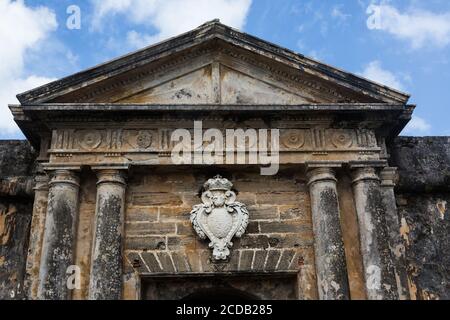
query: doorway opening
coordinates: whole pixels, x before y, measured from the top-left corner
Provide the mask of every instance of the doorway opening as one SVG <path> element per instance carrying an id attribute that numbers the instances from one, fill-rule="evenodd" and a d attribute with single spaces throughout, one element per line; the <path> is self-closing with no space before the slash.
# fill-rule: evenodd
<path id="1" fill-rule="evenodd" d="M 221 301 L 238 300 L 242 301 L 255 300 L 295 300 L 297 297 L 297 276 L 290 274 L 264 274 L 260 275 L 252 274 L 247 276 L 239 275 L 196 275 L 153 277 L 143 277 L 141 282 L 142 286 L 141 296 L 143 300 L 171 300 L 198 301 L 202 300 L 213 301 Z"/>

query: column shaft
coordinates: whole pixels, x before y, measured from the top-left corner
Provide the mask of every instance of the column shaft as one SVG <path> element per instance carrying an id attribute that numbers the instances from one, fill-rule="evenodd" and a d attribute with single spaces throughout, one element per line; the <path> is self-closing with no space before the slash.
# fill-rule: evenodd
<path id="1" fill-rule="evenodd" d="M 68 170 L 55 170 L 52 174 L 50 185 L 43 243 L 43 248 L 41 258 L 38 294 L 38 299 L 65 300 L 70 299 L 71 292 L 67 284 L 68 276 L 67 272 L 69 266 L 73 265 L 74 245 L 74 240 L 76 236 L 76 228 L 78 212 L 79 198 L 79 180 L 75 172 Z"/>
<path id="2" fill-rule="evenodd" d="M 112 300 L 121 299 L 122 293 L 122 243 L 124 212 L 124 200 L 126 187 L 125 176 L 124 172 L 117 170 L 105 170 L 97 171 L 98 180 L 97 187 L 97 197 L 94 240 L 91 264 L 89 295 L 89 299 Z"/>
<path id="3" fill-rule="evenodd" d="M 384 168 L 380 174 L 383 200 L 386 210 L 386 215 L 385 219 L 389 238 L 389 245 L 393 261 L 399 298 L 402 300 L 410 300 L 408 285 L 408 282 L 405 259 L 405 245 L 400 233 L 400 224 L 394 189 L 397 178 L 396 168 Z"/>
<path id="4" fill-rule="evenodd" d="M 353 170 L 353 190 L 359 226 L 361 249 L 363 260 L 366 290 L 368 299 L 373 300 L 387 300 L 398 299 L 396 284 L 393 266 L 388 242 L 389 240 L 386 227 L 386 211 L 383 200 L 379 178 L 374 168 L 363 167 Z"/>
<path id="5" fill-rule="evenodd" d="M 344 246 L 341 229 L 338 196 L 334 171 L 330 168 L 318 168 L 308 171 L 309 185 L 314 234 L 315 238 L 315 261 L 319 293 L 320 300 L 340 300 L 349 299 L 350 296 Z"/>
<path id="6" fill-rule="evenodd" d="M 28 299 L 37 300 L 37 295 L 39 280 L 39 273 L 43 240 L 44 236 L 46 212 L 47 212 L 47 207 L 49 188 L 49 179 L 47 175 L 41 173 L 35 177 L 35 186 L 34 190 L 35 192 L 32 216 L 29 244 L 26 267 L 26 279 L 24 284 Z"/>

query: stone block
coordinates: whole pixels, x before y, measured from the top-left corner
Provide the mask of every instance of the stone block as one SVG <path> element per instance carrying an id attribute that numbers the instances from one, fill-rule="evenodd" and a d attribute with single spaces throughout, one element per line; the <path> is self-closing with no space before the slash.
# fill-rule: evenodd
<path id="1" fill-rule="evenodd" d="M 267 251 L 265 250 L 256 250 L 255 253 L 253 264 L 253 271 L 264 271 L 264 268 L 267 255 Z"/>
<path id="2" fill-rule="evenodd" d="M 189 221 L 190 213 L 192 209 L 192 207 L 186 207 L 182 206 L 180 207 L 176 206 L 174 207 L 161 207 L 159 213 L 159 218 L 161 222 L 174 221 Z"/>
<path id="3" fill-rule="evenodd" d="M 195 234 L 195 232 L 192 225 L 190 221 L 186 221 L 184 222 L 179 222 L 176 224 L 177 230 L 177 235 L 181 235 L 190 236 Z"/>
<path id="4" fill-rule="evenodd" d="M 144 273 L 148 273 L 149 271 L 146 266 L 142 258 L 138 252 L 131 252 L 133 251 L 126 253 L 126 268 L 124 269 L 124 273 L 128 273 L 131 269 L 132 271 L 136 271 L 141 274 Z"/>
<path id="5" fill-rule="evenodd" d="M 141 255 L 144 260 L 146 264 L 149 268 L 151 273 L 160 273 L 164 271 L 164 270 L 160 264 L 159 263 L 155 255 L 157 253 L 151 252 L 143 252 Z"/>
<path id="6" fill-rule="evenodd" d="M 187 258 L 184 252 L 185 251 L 178 251 L 176 252 L 171 252 L 172 258 L 173 261 L 177 272 L 187 272 L 191 271 L 188 263 Z"/>
<path id="7" fill-rule="evenodd" d="M 270 234 L 268 237 L 268 241 L 270 248 L 291 248 L 304 246 L 308 245 L 312 245 L 314 241 L 313 234 L 311 229 L 305 229 L 305 231 L 300 233 L 278 234 Z"/>
<path id="8" fill-rule="evenodd" d="M 239 270 L 242 271 L 251 271 L 252 267 L 252 264 L 254 255 L 254 251 L 252 250 L 242 250 L 240 255 Z"/>
<path id="9" fill-rule="evenodd" d="M 177 250 L 196 249 L 196 245 L 198 241 L 198 239 L 192 235 L 193 236 L 171 236 L 167 238 L 167 245 L 169 250 Z"/>
<path id="10" fill-rule="evenodd" d="M 126 236 L 139 236 L 156 235 L 160 235 L 175 234 L 176 230 L 176 226 L 175 223 L 158 223 L 160 222 L 152 223 L 143 222 L 141 223 L 126 223 Z"/>
<path id="11" fill-rule="evenodd" d="M 126 209 L 125 217 L 127 222 L 156 222 L 158 219 L 158 211 L 159 211 L 158 207 L 137 207 L 133 206 Z"/>
<path id="12" fill-rule="evenodd" d="M 301 198 L 302 197 L 298 194 L 300 193 L 292 192 L 270 192 L 266 193 L 257 193 L 256 196 L 256 203 L 260 205 L 268 204 L 271 205 L 287 205 L 298 204 Z"/>
<path id="13" fill-rule="evenodd" d="M 245 249 L 267 249 L 269 246 L 269 237 L 266 235 L 244 235 L 241 239 L 237 239 L 232 243 L 234 243 L 234 247 L 237 247 Z"/>
<path id="14" fill-rule="evenodd" d="M 283 250 L 281 256 L 278 266 L 277 270 L 282 271 L 288 271 L 295 254 L 295 250 L 289 249 L 287 250 Z"/>
<path id="15" fill-rule="evenodd" d="M 259 223 L 255 221 L 250 221 L 247 227 L 246 234 L 258 234 L 260 232 L 259 229 Z"/>
<path id="16" fill-rule="evenodd" d="M 308 206 L 304 205 L 302 206 L 281 206 L 279 207 L 280 215 L 280 219 L 283 220 L 295 220 L 306 221 L 310 222 L 311 220 L 311 213 L 309 205 Z"/>
<path id="17" fill-rule="evenodd" d="M 146 236 L 144 237 L 126 237 L 125 240 L 125 248 L 129 250 L 158 250 L 165 249 L 166 247 L 166 239 L 165 237 L 155 236 Z"/>
<path id="18" fill-rule="evenodd" d="M 267 271 L 275 271 L 279 260 L 281 255 L 281 251 L 277 250 L 270 250 L 269 249 L 267 258 L 264 269 Z"/>
<path id="19" fill-rule="evenodd" d="M 296 221 L 284 221 L 280 222 L 261 222 L 259 223 L 260 227 L 260 232 L 263 233 L 302 233 L 306 230 L 310 229 L 310 227 L 304 223 Z"/>
<path id="20" fill-rule="evenodd" d="M 279 217 L 278 210 L 276 206 L 250 206 L 246 208 L 249 210 L 249 215 L 251 220 L 272 220 L 279 219 Z"/>
<path id="21" fill-rule="evenodd" d="M 137 192 L 133 194 L 131 200 L 134 205 L 141 206 L 156 206 L 181 205 L 182 201 L 179 195 L 173 193 L 163 192 Z"/>
<path id="22" fill-rule="evenodd" d="M 157 255 L 161 265 L 164 273 L 170 273 L 175 271 L 173 263 L 169 252 L 161 251 L 156 253 L 158 254 Z"/>

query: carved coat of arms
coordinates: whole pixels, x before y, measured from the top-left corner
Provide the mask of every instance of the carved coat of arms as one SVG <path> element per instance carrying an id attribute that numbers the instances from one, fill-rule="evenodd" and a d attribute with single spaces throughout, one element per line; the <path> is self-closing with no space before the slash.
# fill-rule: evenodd
<path id="1" fill-rule="evenodd" d="M 233 185 L 230 181 L 220 176 L 208 180 L 204 185 L 204 191 L 201 197 L 203 203 L 193 207 L 191 214 L 190 219 L 196 232 L 201 239 L 210 239 L 209 247 L 213 249 L 212 257 L 215 261 L 226 260 L 230 254 L 230 248 L 234 245 L 231 241 L 234 236 L 239 238 L 245 233 L 249 219 L 249 214 L 245 205 L 236 201 L 236 194 L 231 189 Z"/>

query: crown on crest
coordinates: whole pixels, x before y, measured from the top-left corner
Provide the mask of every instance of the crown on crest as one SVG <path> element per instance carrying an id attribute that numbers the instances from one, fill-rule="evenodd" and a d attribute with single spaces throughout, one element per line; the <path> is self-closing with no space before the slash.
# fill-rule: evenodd
<path id="1" fill-rule="evenodd" d="M 208 180 L 204 185 L 204 189 L 207 191 L 221 190 L 226 191 L 230 191 L 233 186 L 233 184 L 227 179 L 219 175 L 218 175 L 213 178 Z"/>

